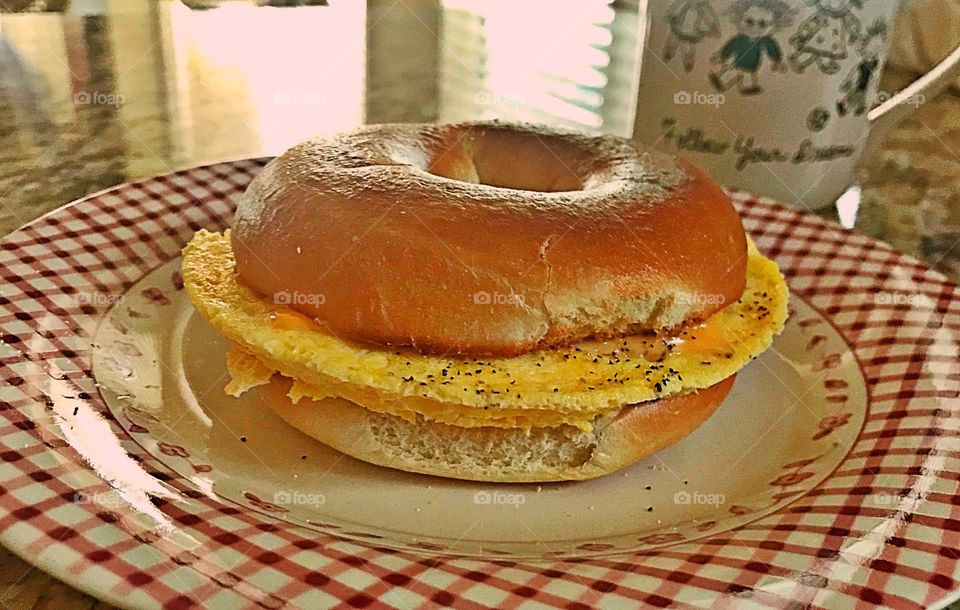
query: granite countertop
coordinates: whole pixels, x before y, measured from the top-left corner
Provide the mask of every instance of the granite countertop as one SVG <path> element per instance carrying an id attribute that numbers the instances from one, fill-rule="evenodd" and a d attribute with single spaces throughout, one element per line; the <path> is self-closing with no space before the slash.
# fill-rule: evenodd
<path id="1" fill-rule="evenodd" d="M 296 10 L 332 10 L 319 24 L 282 15 L 283 9 L 252 16 L 252 8 L 223 13 L 191 11 L 180 3 L 110 3 L 107 14 L 29 15 L 4 16 L 0 26 L 0 229 L 3 234 L 78 197 L 121 183 L 213 161 L 275 154 L 310 134 L 343 130 L 362 122 L 397 120 L 437 121 L 487 115 L 474 104 L 458 101 L 444 79 L 469 87 L 483 75 L 482 67 L 454 75 L 429 37 L 403 36 L 404 24 L 387 17 L 381 2 L 371 2 L 367 12 L 352 10 L 350 3 Z M 859 171 L 860 206 L 822 212 L 927 262 L 957 282 L 960 271 L 960 99 L 952 90 L 923 103 L 911 117 L 870 144 Z M 0 606 L 15 608 L 108 608 L 0 549 Z M 268 50 L 283 37 L 301 37 L 297 61 Z M 356 27 L 356 49 L 333 46 L 345 37 L 326 36 L 323 27 L 331 31 Z M 888 69 L 882 89 L 893 90 L 914 76 Z M 434 27 L 433 16 L 412 14 L 423 27 Z M 267 45 L 259 47 L 242 41 L 265 37 Z M 469 14 L 449 17 L 469 22 Z"/>

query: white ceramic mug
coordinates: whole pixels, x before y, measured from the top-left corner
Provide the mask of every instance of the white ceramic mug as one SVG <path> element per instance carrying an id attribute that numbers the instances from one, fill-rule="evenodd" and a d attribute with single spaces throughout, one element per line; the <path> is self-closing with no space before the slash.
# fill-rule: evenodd
<path id="1" fill-rule="evenodd" d="M 929 73 L 895 95 L 878 91 L 878 83 L 900 1 L 896 0 L 641 0 L 641 23 L 647 23 L 642 40 L 641 68 L 634 131 L 634 139 L 692 160 L 722 184 L 765 195 L 798 207 L 816 209 L 830 205 L 848 188 L 868 135 L 893 125 L 960 74 L 960 49 L 955 50 Z"/>

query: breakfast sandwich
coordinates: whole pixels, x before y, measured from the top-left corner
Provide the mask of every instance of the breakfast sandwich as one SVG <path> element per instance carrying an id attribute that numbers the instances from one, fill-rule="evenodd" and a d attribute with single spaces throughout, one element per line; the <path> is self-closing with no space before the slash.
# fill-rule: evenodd
<path id="1" fill-rule="evenodd" d="M 409 471 L 470 480 L 515 482 L 587 479 L 613 472 L 684 438 L 721 406 L 739 370 L 769 347 L 787 317 L 787 287 L 774 262 L 764 257 L 747 237 L 728 196 L 696 167 L 613 136 L 594 136 L 520 124 L 477 122 L 448 125 L 381 125 L 297 145 L 267 165 L 240 199 L 233 227 L 224 233 L 199 231 L 183 251 L 183 280 L 196 310 L 233 346 L 226 358 L 231 378 L 225 389 L 231 396 L 253 391 L 287 423 L 339 451 L 368 462 Z"/>

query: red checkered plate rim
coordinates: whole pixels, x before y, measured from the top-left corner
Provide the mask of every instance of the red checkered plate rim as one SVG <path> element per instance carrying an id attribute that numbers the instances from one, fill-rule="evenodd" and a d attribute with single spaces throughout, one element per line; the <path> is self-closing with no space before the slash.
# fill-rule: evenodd
<path id="1" fill-rule="evenodd" d="M 934 271 L 880 243 L 827 222 L 745 194 L 733 196 L 746 226 L 761 250 L 778 261 L 795 295 L 824 315 L 849 345 L 867 380 L 871 409 L 850 453 L 830 476 L 780 510 L 720 534 L 625 555 L 537 560 L 484 560 L 391 548 L 303 528 L 203 493 L 146 451 L 139 451 L 100 398 L 91 371 L 91 338 L 112 304 L 77 300 L 77 286 L 90 286 L 101 294 L 120 294 L 151 270 L 177 257 L 183 244 L 200 228 L 220 230 L 229 224 L 236 198 L 266 160 L 246 160 L 196 168 L 110 189 L 61 208 L 8 235 L 0 246 L 3 401 L 0 407 L 0 541 L 36 565 L 79 588 L 122 606 L 184 608 L 198 603 L 213 607 L 349 605 L 507 607 L 533 601 L 550 606 L 581 607 L 622 604 L 711 606 L 724 600 L 778 608 L 797 602 L 817 608 L 941 605 L 954 594 L 960 574 L 960 528 L 958 415 L 960 302 L 956 288 Z M 116 456 L 116 464 L 135 464 L 158 492 L 149 497 L 118 488 L 124 501 L 112 506 L 77 501 L 78 496 L 107 492 L 118 473 L 93 469 L 57 408 L 65 399 L 109 438 L 120 439 L 130 456 Z M 868 500 L 877 492 L 896 499 L 884 506 Z"/>

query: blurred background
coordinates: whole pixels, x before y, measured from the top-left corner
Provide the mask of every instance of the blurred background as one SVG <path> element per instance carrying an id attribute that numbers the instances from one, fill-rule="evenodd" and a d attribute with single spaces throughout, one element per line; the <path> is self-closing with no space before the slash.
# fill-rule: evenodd
<path id="1" fill-rule="evenodd" d="M 637 1 L 579 0 L 556 12 L 552 0 L 533 0 L 521 3 L 474 0 L 404 1 L 387 0 L 271 3 L 296 6 L 273 7 L 261 2 L 79 0 L 39 4 L 57 10 L 0 16 L 0 116 L 5 118 L 0 136 L 0 189 L 7 192 L 5 208 L 25 209 L 29 219 L 42 209 L 125 180 L 224 159 L 276 154 L 312 134 L 342 131 L 363 122 L 440 121 L 498 117 L 576 126 L 628 135 L 632 126 L 632 92 L 636 75 Z M 0 228 L 7 232 L 18 225 L 17 218 L 0 218 Z"/>

